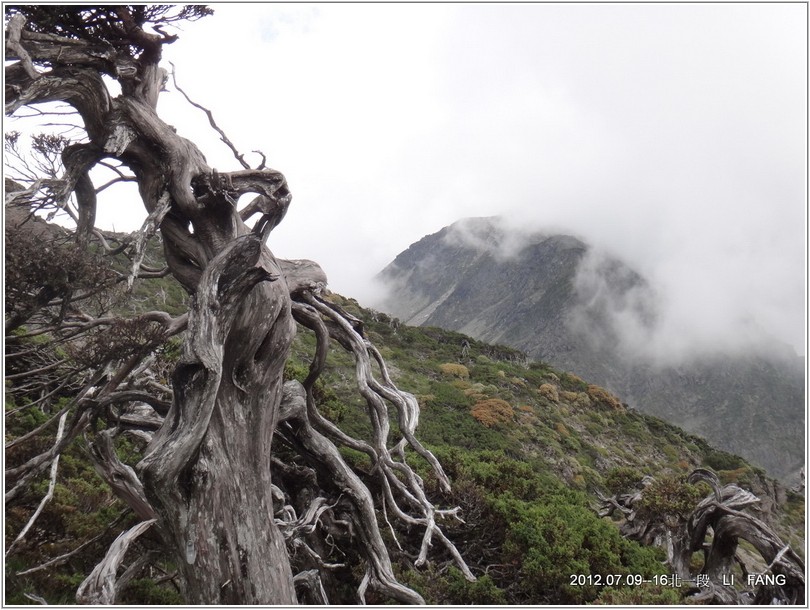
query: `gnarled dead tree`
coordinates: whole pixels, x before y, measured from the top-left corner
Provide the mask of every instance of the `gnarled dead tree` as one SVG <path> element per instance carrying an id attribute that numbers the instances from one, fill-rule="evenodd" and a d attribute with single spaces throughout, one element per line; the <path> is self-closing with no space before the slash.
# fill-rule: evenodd
<path id="1" fill-rule="evenodd" d="M 694 602 L 730 605 L 745 604 L 805 604 L 804 562 L 767 524 L 745 511 L 760 501 L 756 496 L 734 484 L 722 486 L 714 473 L 706 469 L 695 469 L 686 480 L 686 485 L 704 481 L 711 487 L 712 493 L 690 507 L 688 511 L 683 510 L 690 496 L 685 487 L 677 488 L 677 481 L 673 477 L 662 486 L 652 477 L 647 476 L 639 482 L 637 489 L 607 497 L 600 494 L 600 516 L 612 516 L 617 513 L 625 519 L 619 528 L 625 537 L 642 543 L 666 546 L 668 564 L 676 575 L 685 581 L 684 595 Z M 739 540 L 745 540 L 754 547 L 761 557 L 767 569 L 749 581 L 746 577 L 754 572 L 738 553 Z M 692 555 L 701 552 L 703 561 L 698 573 L 692 574 Z M 735 579 L 732 569 L 738 565 L 744 580 Z"/>
<path id="2" fill-rule="evenodd" d="M 317 603 L 328 602 L 323 583 L 348 555 L 366 564 L 358 590 L 361 601 L 369 587 L 399 602 L 421 603 L 420 595 L 396 581 L 377 513 L 423 531 L 415 565 L 424 563 L 431 544 L 437 540 L 470 579 L 474 578 L 438 525 L 443 518 L 457 517 L 457 509 L 439 510 L 427 499 L 422 481 L 405 460 L 409 450 L 428 462 L 445 490 L 450 484 L 437 461 L 414 436 L 420 410 L 414 397 L 393 385 L 380 354 L 363 336 L 361 323 L 321 296 L 327 278 L 314 262 L 277 260 L 264 243 L 292 200 L 284 175 L 263 165 L 252 169 L 220 131 L 242 168 L 222 173 L 209 166 L 200 150 L 159 117 L 155 107 L 168 75 L 160 65 L 162 47 L 177 38 L 165 32 L 174 21 L 199 19 L 212 11 L 200 6 L 51 6 L 8 7 L 6 32 L 6 114 L 13 117 L 46 104 L 61 103 L 75 113 L 82 137 L 48 141 L 49 171 L 43 177 L 21 170 L 7 196 L 7 205 L 16 206 L 20 235 L 35 225 L 34 212 L 66 213 L 76 222 L 68 248 L 81 256 L 127 252 L 132 264 L 127 271 L 113 270 L 102 281 L 131 288 L 133 279 L 171 274 L 190 294 L 190 312 L 176 317 L 155 310 L 127 318 L 87 306 L 94 288 L 69 279 L 39 293 L 21 282 L 18 298 L 6 312 L 7 346 L 19 365 L 14 382 L 31 378 L 46 405 L 53 392 L 72 397 L 59 416 L 70 415 L 56 443 L 6 471 L 9 503 L 48 468 L 72 441 L 85 435 L 95 468 L 142 521 L 122 535 L 78 591 L 79 601 L 113 603 L 120 587 L 151 559 L 139 556 L 120 577 L 115 573 L 136 538 L 148 538 L 171 557 L 186 601 L 201 604 L 291 604 L 300 599 Z M 373 438 L 355 440 L 319 414 L 312 388 L 323 368 L 330 338 L 355 355 L 357 386 L 366 403 Z M 102 191 L 115 181 L 134 183 L 149 217 L 140 232 L 117 247 L 95 228 L 96 204 Z M 297 322 L 316 333 L 318 350 L 305 383 L 283 382 L 283 371 Z M 169 387 L 158 379 L 156 352 L 169 338 L 182 335 L 183 347 Z M 128 435 L 146 445 L 136 469 L 122 464 L 111 445 L 118 435 Z M 24 341 L 37 335 L 65 348 L 70 358 L 40 362 Z M 145 242 L 158 232 L 162 240 L 167 269 L 150 268 L 144 261 Z M 365 453 L 373 467 L 364 481 L 341 457 L 339 445 Z M 93 182 L 92 170 L 106 166 L 116 177 L 99 187 Z M 104 79 L 117 80 L 123 93 L 113 98 Z M 398 435 L 393 434 L 388 415 L 395 410 Z M 254 197 L 242 210 L 236 203 L 247 193 Z M 279 460 L 281 450 L 293 451 L 295 460 Z M 31 433 L 35 437 L 50 430 L 50 421 Z"/>

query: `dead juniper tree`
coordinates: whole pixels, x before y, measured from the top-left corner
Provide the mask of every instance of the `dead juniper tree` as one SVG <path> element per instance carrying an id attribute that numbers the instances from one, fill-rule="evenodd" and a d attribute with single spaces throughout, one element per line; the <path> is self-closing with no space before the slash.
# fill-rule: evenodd
<path id="1" fill-rule="evenodd" d="M 654 544 L 666 547 L 668 566 L 685 582 L 684 595 L 693 602 L 729 605 L 746 604 L 805 604 L 804 562 L 766 523 L 745 511 L 758 503 L 760 498 L 734 484 L 721 486 L 715 473 L 706 469 L 695 469 L 684 482 L 676 477 L 645 477 L 636 483 L 635 488 L 609 497 L 601 495 L 600 517 L 617 514 L 624 518 L 620 530 L 624 536 L 647 545 Z M 747 576 L 754 571 L 738 553 L 738 545 L 741 540 L 748 542 L 758 552 L 770 578 L 753 579 L 748 586 Z M 711 493 L 701 500 L 691 485 L 703 481 L 709 485 Z M 692 556 L 697 553 L 701 554 L 702 566 L 694 575 Z M 740 570 L 735 588 L 732 573 L 736 565 Z M 697 574 L 705 577 L 698 583 Z"/>
<path id="2" fill-rule="evenodd" d="M 442 489 L 450 485 L 436 459 L 414 437 L 420 408 L 413 396 L 396 388 L 378 351 L 363 336 L 362 323 L 323 297 L 325 275 L 315 262 L 277 260 L 265 244 L 269 234 L 283 219 L 292 198 L 283 174 L 264 165 L 252 168 L 220 130 L 240 167 L 225 173 L 208 166 L 201 150 L 158 117 L 156 106 L 168 74 L 160 64 L 163 45 L 175 42 L 172 23 L 200 19 L 213 11 L 203 6 L 51 6 L 7 6 L 6 23 L 6 116 L 42 118 L 55 114 L 75 115 L 78 135 L 40 136 L 35 163 L 20 148 L 19 133 L 6 134 L 7 153 L 17 170 L 6 186 L 7 238 L 21 242 L 6 303 L 6 345 L 10 364 L 9 392 L 37 396 L 34 405 L 50 405 L 54 395 L 71 398 L 47 422 L 12 442 L 17 446 L 38 438 L 40 448 L 6 470 L 7 505 L 50 470 L 53 482 L 60 454 L 76 439 L 84 438 L 97 471 L 137 517 L 137 525 L 122 532 L 76 593 L 80 603 L 114 603 L 123 586 L 163 551 L 177 568 L 177 583 L 189 604 L 282 604 L 326 601 L 330 573 L 356 561 L 359 600 L 370 590 L 399 602 L 420 603 L 421 597 L 396 579 L 378 518 L 397 537 L 392 521 L 422 534 L 413 563 L 424 564 L 430 547 L 442 547 L 470 579 L 474 578 L 438 524 L 457 510 L 438 510 L 426 496 L 423 482 L 406 461 L 406 453 L 417 454 L 429 464 Z M 330 340 L 354 354 L 357 387 L 365 401 L 373 435 L 367 439 L 351 438 L 319 413 L 315 385 L 323 369 Z M 190 295 L 188 313 L 149 311 L 126 317 L 93 302 L 117 287 L 170 273 Z M 94 226 L 97 202 L 112 182 L 132 183 L 149 216 L 140 231 L 118 243 Z M 317 336 L 317 353 L 304 382 L 283 381 L 283 370 L 298 323 Z M 143 455 L 135 469 L 121 462 L 114 448 L 115 439 L 125 434 L 144 443 Z M 172 337 L 182 337 L 182 350 L 166 384 L 161 379 L 159 349 Z M 151 266 L 143 259 L 147 241 L 157 234 L 163 242 L 166 268 Z M 367 456 L 372 468 L 363 478 L 345 462 L 338 448 L 344 446 Z M 37 218 L 43 213 L 71 215 L 76 230 L 61 233 Z M 156 546 L 138 557 L 136 540 L 148 536 Z M 109 255 L 127 255 L 128 269 L 112 266 Z M 93 182 L 103 166 L 114 177 L 104 185 Z M 108 89 L 110 78 L 120 84 L 121 94 L 113 98 Z M 254 197 L 240 209 L 238 202 L 246 194 Z M 58 421 L 57 436 L 43 445 Z M 45 257 L 36 244 L 50 243 Z M 24 542 L 27 527 L 14 542 Z M 395 411 L 396 436 L 390 426 Z"/>

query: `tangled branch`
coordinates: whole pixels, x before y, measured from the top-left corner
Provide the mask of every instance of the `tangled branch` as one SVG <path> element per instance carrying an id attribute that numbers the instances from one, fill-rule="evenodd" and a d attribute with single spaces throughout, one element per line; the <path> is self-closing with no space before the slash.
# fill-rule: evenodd
<path id="1" fill-rule="evenodd" d="M 681 578 L 695 583 L 697 577 L 691 571 L 693 553 L 702 552 L 704 561 L 699 573 L 705 576 L 704 584 L 686 590 L 683 594 L 694 602 L 728 604 L 805 604 L 804 562 L 766 523 L 744 511 L 760 501 L 755 495 L 734 484 L 721 486 L 716 474 L 708 469 L 695 469 L 686 480 L 687 485 L 705 481 L 712 491 L 686 514 L 674 519 L 663 510 L 652 511 L 644 510 L 645 501 L 655 492 L 656 479 L 646 476 L 636 490 L 607 497 L 600 493 L 600 516 L 611 516 L 618 510 L 625 517 L 620 529 L 626 537 L 647 544 L 666 544 L 668 563 Z M 760 584 L 751 589 L 738 590 L 733 586 L 732 567 L 740 565 L 744 575 L 751 572 L 737 551 L 739 539 L 751 544 L 765 561 L 769 573 L 780 575 L 780 585 Z"/>
<path id="2" fill-rule="evenodd" d="M 363 336 L 362 323 L 324 298 L 325 273 L 312 261 L 278 261 L 265 245 L 269 233 L 283 220 L 292 198 L 284 175 L 264 165 L 252 170 L 203 106 L 212 126 L 243 168 L 223 173 L 209 167 L 202 152 L 157 115 L 157 102 L 169 73 L 159 66 L 162 47 L 177 38 L 161 28 L 210 14 L 206 7 L 148 6 L 16 6 L 7 27 L 6 114 L 58 101 L 75 111 L 80 138 L 46 136 L 34 142 L 40 163 L 17 153 L 22 181 L 6 191 L 16 218 L 12 239 L 28 240 L 28 255 L 20 242 L 7 297 L 6 340 L 15 369 L 8 372 L 19 415 L 36 407 L 52 419 L 18 435 L 9 448 L 18 454 L 6 471 L 9 504 L 19 500 L 34 480 L 57 461 L 76 439 L 84 438 L 95 470 L 142 522 L 121 535 L 76 594 L 81 603 L 115 603 L 126 582 L 154 559 L 152 551 L 143 552 L 119 576 L 124 554 L 156 544 L 176 567 L 178 587 L 188 602 L 204 604 L 293 604 L 297 594 L 310 601 L 325 603 L 333 574 L 364 563 L 356 594 L 362 601 L 371 589 L 400 602 L 419 603 L 422 597 L 398 581 L 377 516 L 380 510 L 397 546 L 417 546 L 415 565 L 424 565 L 431 547 L 439 545 L 471 581 L 474 577 L 441 527 L 443 519 L 459 519 L 458 508 L 438 508 L 429 500 L 423 481 L 408 460 L 426 461 L 441 490 L 448 492 L 451 483 L 434 455 L 415 438 L 420 408 L 414 396 L 395 387 L 380 352 Z M 314 386 L 325 366 L 327 348 L 333 339 L 355 357 L 355 378 L 371 427 L 370 439 L 353 438 L 319 413 Z M 115 313 L 107 298 L 113 286 L 170 273 L 190 295 L 189 314 L 174 317 L 160 311 L 128 316 Z M 95 226 L 97 197 L 118 181 L 135 182 L 148 217 L 140 230 L 113 248 Z M 297 322 L 317 334 L 316 356 L 303 383 L 282 381 Z M 58 249 L 47 225 L 34 217 L 43 211 L 68 213 L 77 227 Z M 160 232 L 167 271 L 143 265 L 148 240 Z M 122 438 L 130 438 L 143 454 L 134 469 L 115 452 Z M 184 339 L 179 359 L 159 364 L 161 347 L 181 332 Z M 341 450 L 360 450 L 372 462 L 369 474 L 351 468 Z M 52 410 L 60 412 L 60 433 L 46 449 L 42 442 L 53 420 Z M 90 172 L 100 166 L 115 176 L 97 188 Z M 105 78 L 117 79 L 122 94 L 112 96 L 105 83 Z M 125 272 L 103 264 L 125 254 Z M 243 210 L 236 209 L 240 197 L 255 196 Z M 18 136 L 9 137 L 6 146 L 19 152 Z M 420 532 L 417 544 L 407 538 L 410 529 Z M 45 282 L 33 272 L 45 270 Z"/>

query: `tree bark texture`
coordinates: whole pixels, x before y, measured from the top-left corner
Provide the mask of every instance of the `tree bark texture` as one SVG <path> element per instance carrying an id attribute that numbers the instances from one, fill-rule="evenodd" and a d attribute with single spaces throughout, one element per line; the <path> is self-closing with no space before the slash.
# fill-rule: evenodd
<path id="1" fill-rule="evenodd" d="M 148 554 L 139 557 L 120 577 L 116 577 L 118 569 L 125 557 L 127 550 L 134 541 L 154 524 L 154 519 L 140 523 L 118 536 L 108 550 L 103 561 L 97 565 L 91 573 L 80 585 L 76 595 L 77 602 L 81 604 L 93 604 L 110 605 L 115 604 L 118 593 L 137 573 L 137 572 L 149 558 Z"/>
<path id="2" fill-rule="evenodd" d="M 285 283 L 257 237 L 248 235 L 235 240 L 207 266 L 194 297 L 185 347 L 173 379 L 175 401 L 139 467 L 151 503 L 170 527 L 164 529 L 187 584 L 187 599 L 193 603 L 268 603 L 294 603 L 295 595 L 284 541 L 275 525 L 271 488 L 271 446 L 281 394 L 283 365 L 294 330 Z"/>
<path id="3" fill-rule="evenodd" d="M 18 67 L 6 71 L 6 114 L 25 106 L 62 100 L 75 108 L 82 120 L 90 142 L 67 148 L 63 156 L 66 172 L 55 198 L 66 198 L 99 159 L 114 157 L 134 171 L 145 207 L 150 213 L 168 203 L 170 208 L 160 224 L 170 271 L 194 297 L 183 357 L 173 377 L 174 403 L 138 469 L 144 484 L 145 494 L 157 514 L 157 528 L 182 572 L 188 602 L 208 604 L 295 604 L 293 579 L 284 542 L 274 522 L 271 492 L 271 447 L 282 386 L 283 365 L 294 334 L 289 292 L 278 264 L 263 242 L 269 228 L 265 222 L 259 235 L 252 234 L 234 205 L 240 194 L 251 191 L 264 198 L 264 214 L 278 223 L 290 201 L 283 175 L 273 170 L 243 170 L 222 176 L 207 165 L 201 151 L 158 117 L 155 105 L 166 74 L 159 66 L 159 43 L 133 60 L 102 44 L 26 32 L 19 14 L 13 19 L 6 36 L 9 56 L 19 58 Z M 95 197 L 79 198 L 83 227 L 93 224 Z M 99 72 L 115 75 L 122 84 L 123 94 L 111 99 Z M 49 71 L 35 69 L 31 60 L 54 62 Z"/>
<path id="4" fill-rule="evenodd" d="M 327 279 L 320 266 L 310 261 L 278 261 L 265 245 L 267 236 L 284 217 L 291 199 L 284 175 L 261 164 L 254 170 L 237 154 L 242 170 L 221 173 L 208 165 L 200 149 L 157 116 L 156 105 L 168 73 L 159 66 L 161 47 L 175 37 L 144 32 L 130 7 L 93 7 L 94 18 L 108 34 L 71 37 L 26 27 L 25 17 L 18 13 L 9 20 L 6 33 L 7 60 L 5 102 L 7 116 L 21 108 L 56 101 L 70 104 L 82 121 L 87 140 L 62 149 L 62 175 L 32 185 L 27 200 L 58 210 L 75 201 L 76 245 L 86 248 L 94 232 L 97 194 L 89 173 L 99 163 L 113 159 L 132 172 L 148 218 L 136 240 L 128 285 L 141 272 L 145 240 L 159 229 L 169 270 L 192 298 L 189 314 L 175 319 L 158 311 L 138 316 L 141 323 L 162 327 L 163 339 L 186 330 L 182 353 L 172 376 L 171 403 L 148 395 L 149 383 L 133 383 L 134 376 L 143 369 L 144 353 L 134 354 L 110 374 L 100 369 L 94 378 L 105 383 L 96 395 L 90 382 L 76 399 L 77 411 L 64 441 L 11 474 L 23 476 L 14 492 L 113 404 L 153 407 L 155 413 L 119 412 L 112 427 L 97 433 L 90 447 L 95 468 L 143 522 L 124 535 L 80 589 L 79 602 L 114 603 L 118 589 L 144 565 L 139 558 L 116 580 L 117 570 L 131 541 L 149 526 L 175 562 L 186 601 L 195 604 L 296 604 L 296 583 L 309 600 L 327 601 L 322 579 L 313 572 L 337 568 L 320 555 L 335 538 L 348 541 L 365 563 L 365 575 L 357 591 L 361 602 L 368 587 L 403 603 L 421 603 L 423 598 L 397 581 L 377 520 L 379 506 L 409 527 L 424 529 L 416 566 L 424 564 L 431 544 L 438 540 L 470 581 L 475 578 L 438 523 L 446 517 L 458 518 L 458 508 L 437 510 L 426 496 L 422 481 L 406 462 L 406 446 L 428 461 L 442 490 L 449 491 L 449 482 L 436 458 L 415 439 L 419 408 L 415 397 L 395 387 L 379 352 L 363 336 L 361 322 L 318 296 Z M 373 432 L 370 441 L 351 438 L 318 413 L 312 388 L 323 368 L 330 337 L 355 355 L 357 388 L 366 401 Z M 284 366 L 298 321 L 317 334 L 317 355 L 303 384 L 283 384 Z M 136 469 L 123 465 L 115 454 L 112 438 L 139 425 L 138 436 L 150 440 Z M 338 444 L 363 452 L 371 459 L 379 493 L 376 498 L 340 456 Z M 279 463 L 273 452 L 274 437 L 296 450 L 305 466 Z M 74 315 L 77 333 L 113 322 Z M 395 409 L 401 439 L 392 442 L 388 405 Z M 112 98 L 101 75 L 118 80 L 123 93 Z M 245 193 L 255 197 L 240 211 L 236 204 Z M 300 552 L 294 576 L 288 551 Z M 275 484 L 273 467 L 289 476 Z M 312 473 L 313 488 L 297 474 Z M 62 297 L 63 318 L 70 298 Z M 61 17 L 76 21 L 70 10 Z"/>

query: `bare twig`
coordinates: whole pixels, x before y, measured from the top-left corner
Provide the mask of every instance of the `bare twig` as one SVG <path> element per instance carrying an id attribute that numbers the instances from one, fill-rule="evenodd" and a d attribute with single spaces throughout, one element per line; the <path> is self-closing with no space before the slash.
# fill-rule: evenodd
<path id="1" fill-rule="evenodd" d="M 111 186 L 117 183 L 126 182 L 137 182 L 137 178 L 133 176 L 124 176 L 122 177 L 118 177 L 110 180 L 104 184 L 100 186 L 95 189 L 96 194 L 100 193 Z"/>
<path id="2" fill-rule="evenodd" d="M 172 67 L 171 75 L 175 87 L 185 98 L 190 104 L 204 112 L 207 116 L 211 126 L 220 136 L 221 141 L 230 149 L 238 162 L 246 169 L 251 169 L 250 165 L 244 160 L 244 155 L 240 153 L 230 140 L 225 133 L 217 124 L 214 119 L 212 112 L 208 109 L 193 101 L 177 83 L 175 72 L 175 67 L 173 63 L 169 62 Z M 264 167 L 264 155 L 262 155 L 263 160 L 260 168 Z"/>
<path id="3" fill-rule="evenodd" d="M 58 453 L 53 461 L 51 466 L 50 481 L 47 493 L 43 498 L 36 510 L 25 526 L 18 535 L 12 544 L 8 548 L 5 556 L 8 557 L 24 538 L 39 516 L 48 502 L 52 499 L 56 482 L 59 458 Z M 55 442 L 55 446 L 58 445 L 64 433 L 65 423 L 67 416 L 67 412 L 64 412 L 60 419 Z"/>
<path id="4" fill-rule="evenodd" d="M 103 538 L 131 512 L 129 509 L 124 510 L 102 533 L 83 543 L 74 549 L 68 552 L 51 559 L 44 563 L 34 567 L 17 573 L 16 576 L 23 576 L 55 566 L 63 563 L 86 548 L 97 542 Z"/>
<path id="5" fill-rule="evenodd" d="M 76 593 L 77 602 L 81 604 L 97 604 L 110 605 L 114 604 L 122 584 L 120 581 L 125 580 L 123 574 L 120 580 L 116 578 L 117 571 L 129 547 L 135 540 L 155 523 L 155 518 L 140 523 L 129 530 L 120 534 L 107 551 L 105 557 L 82 583 Z M 133 571 L 128 569 L 125 573 L 131 578 Z M 144 563 L 140 560 L 136 564 Z M 138 564 L 138 568 L 143 566 Z"/>
<path id="6" fill-rule="evenodd" d="M 24 593 L 24 597 L 41 605 L 48 605 L 47 601 L 42 597 L 38 595 L 31 593 Z"/>

